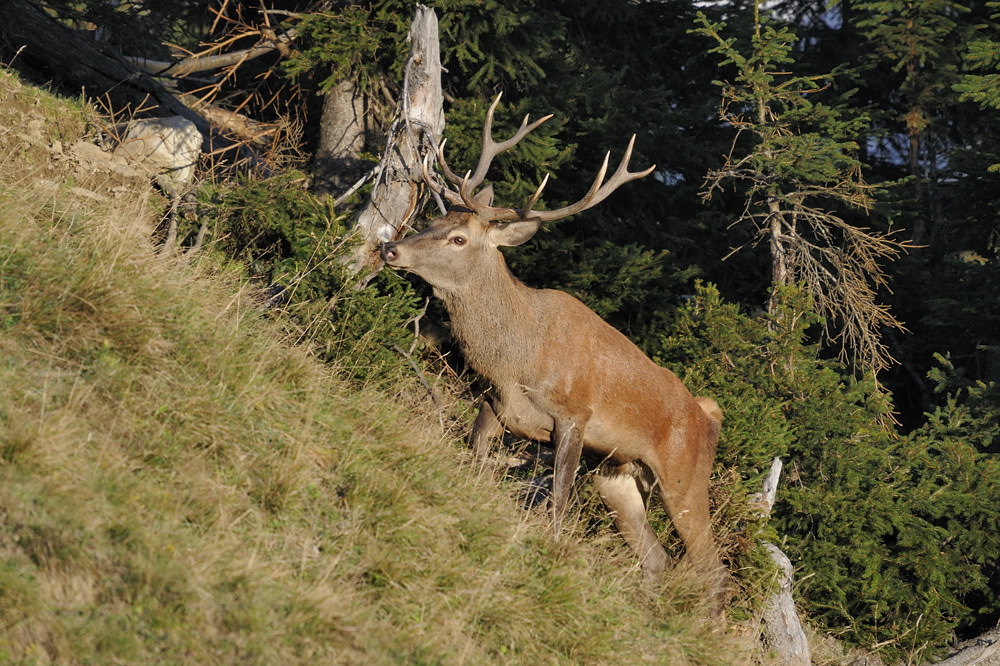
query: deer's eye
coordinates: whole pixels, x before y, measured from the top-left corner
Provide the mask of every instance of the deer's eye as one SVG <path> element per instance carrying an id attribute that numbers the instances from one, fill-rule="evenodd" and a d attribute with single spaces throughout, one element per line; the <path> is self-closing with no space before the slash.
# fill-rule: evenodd
<path id="1" fill-rule="evenodd" d="M 466 242 L 466 238 L 463 236 L 456 236 L 451 239 L 452 243 L 458 246 L 463 246 Z"/>

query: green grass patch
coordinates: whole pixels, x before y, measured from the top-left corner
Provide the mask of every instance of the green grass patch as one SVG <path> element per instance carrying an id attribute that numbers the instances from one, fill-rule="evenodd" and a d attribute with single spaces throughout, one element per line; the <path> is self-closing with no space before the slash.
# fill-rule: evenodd
<path id="1" fill-rule="evenodd" d="M 158 256 L 134 228 L 132 215 L 149 215 L 145 192 L 85 204 L 72 196 L 71 172 L 33 163 L 32 151 L 21 151 L 0 166 L 0 456 L 0 662 L 28 664 L 221 664 L 742 663 L 752 658 L 748 639 L 711 631 L 689 580 L 680 574 L 657 595 L 642 591 L 627 551 L 609 534 L 585 541 L 582 520 L 558 541 L 547 533 L 544 514 L 523 511 L 506 487 L 475 474 L 463 444 L 443 433 L 436 413 L 421 414 L 410 369 L 400 358 L 397 382 L 349 383 L 335 361 L 289 342 L 288 328 L 263 309 L 242 279 L 183 258 Z M 0 70 L 0 100 L 24 88 Z M 84 122 L 76 105 L 49 101 L 60 112 Z M 46 182 L 35 189 L 36 176 L 47 169 Z"/>

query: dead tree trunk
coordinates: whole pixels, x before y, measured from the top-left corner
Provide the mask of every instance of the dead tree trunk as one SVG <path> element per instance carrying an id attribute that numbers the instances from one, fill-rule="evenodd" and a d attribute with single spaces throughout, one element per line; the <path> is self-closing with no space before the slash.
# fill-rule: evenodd
<path id="1" fill-rule="evenodd" d="M 0 0 L 0 53 L 11 53 L 10 60 L 44 76 L 65 90 L 77 93 L 82 89 L 90 98 L 107 98 L 115 110 L 158 107 L 157 116 L 180 116 L 194 124 L 205 140 L 203 148 L 206 152 L 234 151 L 226 157 L 233 162 L 244 160 L 262 173 L 270 173 L 270 168 L 255 152 L 217 132 L 206 118 L 184 104 L 179 97 L 156 79 L 110 47 L 85 40 L 51 16 L 38 4 L 30 0 Z"/>
<path id="2" fill-rule="evenodd" d="M 0 36 L 11 51 L 33 68 L 70 90 L 79 91 L 81 87 L 92 97 L 110 96 L 117 107 L 131 106 L 136 108 L 156 103 L 171 115 L 179 115 L 195 123 L 203 134 L 207 134 L 208 123 L 182 103 L 147 73 L 138 70 L 118 53 L 83 40 L 77 34 L 48 15 L 40 6 L 29 0 L 4 0 L 0 5 Z"/>
<path id="3" fill-rule="evenodd" d="M 773 544 L 765 543 L 764 545 L 779 571 L 778 589 L 766 600 L 763 617 L 764 623 L 764 638 L 768 647 L 775 652 L 782 666 L 809 666 L 811 662 L 809 645 L 799 619 L 792 593 L 793 567 L 787 556 Z M 769 516 L 774 504 L 782 466 L 781 459 L 776 457 L 772 464 L 771 470 L 764 482 L 763 491 L 760 496 L 760 510 L 763 516 Z"/>
<path id="4" fill-rule="evenodd" d="M 370 200 L 356 217 L 355 228 L 361 241 L 350 263 L 353 270 L 361 274 L 360 283 L 365 285 L 383 265 L 377 250 L 381 242 L 398 239 L 403 235 L 426 201 L 427 193 L 423 183 L 421 165 L 424 155 L 432 152 L 440 141 L 444 127 L 443 101 L 437 19 L 432 9 L 418 4 L 409 35 L 411 50 L 405 69 L 403 91 L 396 117 L 391 127 L 381 162 L 375 173 L 375 183 Z"/>

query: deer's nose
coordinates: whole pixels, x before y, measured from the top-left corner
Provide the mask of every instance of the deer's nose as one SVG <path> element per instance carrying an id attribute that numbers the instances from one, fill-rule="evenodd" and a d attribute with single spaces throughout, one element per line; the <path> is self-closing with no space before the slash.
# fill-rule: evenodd
<path id="1" fill-rule="evenodd" d="M 380 247 L 380 251 L 383 261 L 390 262 L 397 257 L 396 242 L 383 242 Z"/>

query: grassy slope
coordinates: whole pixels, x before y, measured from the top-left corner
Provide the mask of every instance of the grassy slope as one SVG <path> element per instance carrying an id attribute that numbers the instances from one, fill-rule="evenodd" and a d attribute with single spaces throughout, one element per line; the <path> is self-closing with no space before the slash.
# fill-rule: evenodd
<path id="1" fill-rule="evenodd" d="M 462 446 L 442 436 L 436 418 L 421 420 L 407 405 L 406 396 L 347 386 L 301 349 L 286 344 L 233 280 L 155 255 L 134 226 L 151 215 L 136 184 L 81 168 L 70 159 L 53 159 L 82 135 L 81 113 L 0 71 L 0 461 L 0 663 L 365 663 L 750 663 L 744 642 L 706 626 L 683 577 L 671 582 L 659 597 L 636 590 L 630 559 L 611 537 L 601 542 L 549 538 L 540 517 L 522 512 L 499 485 L 470 473 Z"/>

